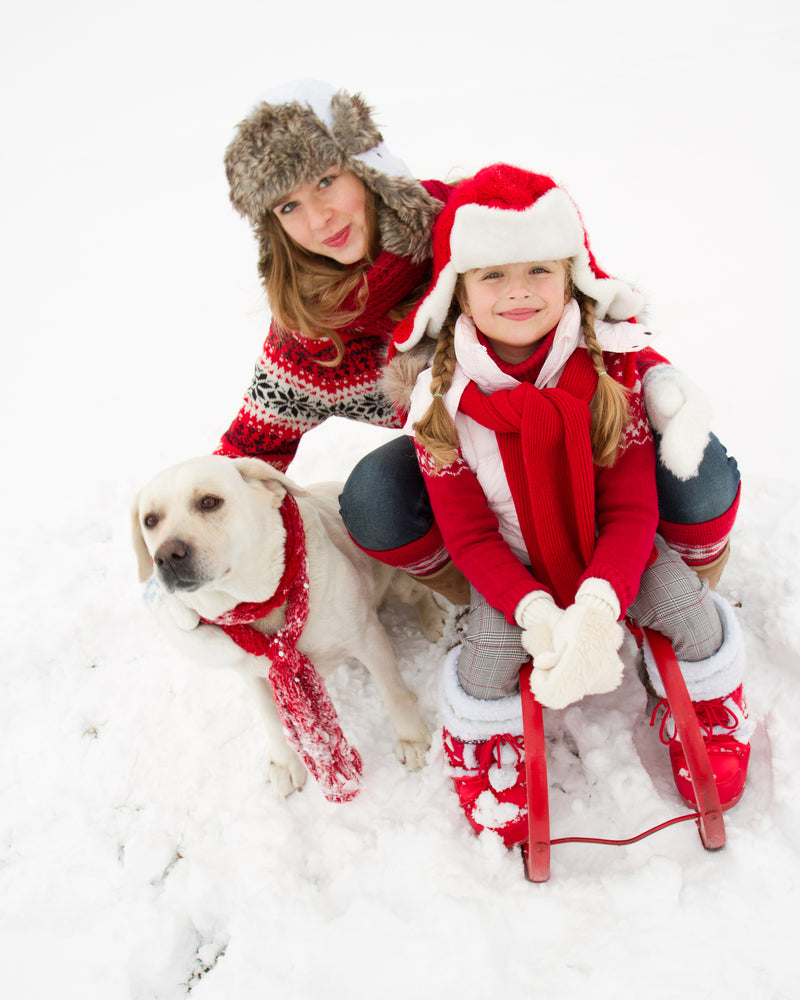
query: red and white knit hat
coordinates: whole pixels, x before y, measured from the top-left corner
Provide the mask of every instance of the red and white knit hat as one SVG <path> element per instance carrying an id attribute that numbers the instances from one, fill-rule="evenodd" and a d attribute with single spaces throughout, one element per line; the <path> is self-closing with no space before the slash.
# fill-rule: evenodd
<path id="1" fill-rule="evenodd" d="M 456 188 L 433 227 L 433 277 L 428 291 L 415 310 L 396 328 L 394 341 L 397 351 L 408 351 L 426 334 L 436 338 L 445 320 L 452 301 L 458 275 L 474 268 L 528 261 L 572 259 L 574 286 L 597 302 L 596 317 L 621 320 L 634 318 L 644 307 L 644 297 L 623 281 L 609 276 L 599 268 L 592 253 L 578 208 L 567 193 L 549 177 L 504 164 L 495 164 L 482 170 Z"/>

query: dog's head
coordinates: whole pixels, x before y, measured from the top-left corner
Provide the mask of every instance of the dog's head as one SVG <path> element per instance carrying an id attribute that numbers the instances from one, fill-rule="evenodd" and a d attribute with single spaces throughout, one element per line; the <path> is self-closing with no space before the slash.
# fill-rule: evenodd
<path id="1" fill-rule="evenodd" d="M 188 594 L 209 587 L 237 593 L 248 588 L 250 574 L 257 571 L 261 578 L 272 560 L 279 580 L 283 565 L 283 547 L 285 533 L 278 510 L 285 494 L 304 495 L 303 490 L 265 462 L 252 458 L 231 459 L 217 454 L 189 460 L 163 471 L 141 489 L 134 502 L 132 512 L 132 533 L 141 582 L 155 573 L 164 587 L 172 593 Z"/>

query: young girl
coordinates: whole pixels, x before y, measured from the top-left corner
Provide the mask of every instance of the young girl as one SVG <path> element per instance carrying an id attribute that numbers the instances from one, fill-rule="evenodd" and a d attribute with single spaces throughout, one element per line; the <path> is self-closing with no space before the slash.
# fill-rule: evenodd
<path id="1" fill-rule="evenodd" d="M 578 212 L 564 190 L 548 178 L 502 164 L 483 170 L 457 188 L 434 226 L 434 279 L 429 292 L 398 332 L 398 339 L 414 330 L 440 331 L 433 366 L 416 382 L 407 429 L 415 436 L 419 462 L 447 551 L 472 584 L 472 600 L 464 643 L 447 657 L 440 686 L 445 748 L 462 806 L 475 830 L 495 829 L 509 846 L 526 839 L 527 831 L 518 672 L 528 657 L 533 657 L 532 691 L 544 705 L 559 709 L 589 694 L 612 691 L 621 681 L 622 618 L 662 631 L 672 642 L 705 733 L 723 807 L 734 805 L 744 789 L 752 728 L 741 688 L 744 648 L 732 607 L 709 589 L 655 533 L 658 522 L 654 444 L 643 404 L 635 351 L 641 344 L 642 324 L 605 322 L 605 317 L 635 316 L 644 304 L 636 291 L 597 268 Z M 691 802 L 692 791 L 671 718 L 661 722 L 679 792 Z M 663 698 L 657 671 L 648 670 L 649 681 Z"/>

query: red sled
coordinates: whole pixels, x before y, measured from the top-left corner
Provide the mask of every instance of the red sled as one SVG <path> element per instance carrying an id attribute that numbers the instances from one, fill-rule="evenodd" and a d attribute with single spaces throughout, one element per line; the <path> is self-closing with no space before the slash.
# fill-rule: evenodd
<path id="1" fill-rule="evenodd" d="M 680 822 L 696 819 L 702 844 L 709 850 L 718 850 L 724 846 L 726 838 L 722 808 L 707 750 L 697 718 L 670 642 L 660 633 L 644 627 L 642 632 L 656 663 L 684 752 L 697 805 L 697 811 L 676 817 L 626 840 L 573 837 L 551 839 L 550 831 L 547 769 L 542 707 L 530 690 L 531 664 L 527 664 L 520 673 L 528 805 L 529 840 L 522 848 L 526 877 L 532 882 L 544 882 L 550 878 L 550 851 L 552 845 L 573 842 L 604 844 L 623 846 L 634 843 L 662 829 Z"/>

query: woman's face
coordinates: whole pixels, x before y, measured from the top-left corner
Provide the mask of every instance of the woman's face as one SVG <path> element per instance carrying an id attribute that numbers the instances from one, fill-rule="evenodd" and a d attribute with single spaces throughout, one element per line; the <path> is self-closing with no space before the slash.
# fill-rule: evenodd
<path id="1" fill-rule="evenodd" d="M 333 166 L 316 181 L 297 188 L 272 209 L 282 227 L 293 240 L 307 251 L 328 257 L 344 265 L 354 264 L 367 255 L 369 239 L 366 210 L 366 190 L 362 181 L 351 172 Z"/>

